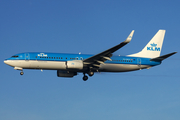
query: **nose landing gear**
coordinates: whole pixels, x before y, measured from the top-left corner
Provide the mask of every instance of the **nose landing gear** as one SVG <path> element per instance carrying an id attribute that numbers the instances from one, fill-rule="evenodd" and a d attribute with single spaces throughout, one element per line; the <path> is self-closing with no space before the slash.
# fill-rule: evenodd
<path id="1" fill-rule="evenodd" d="M 15 70 L 21 70 L 20 75 L 23 75 L 24 74 L 23 69 L 24 68 L 18 67 L 14 67 Z"/>
<path id="2" fill-rule="evenodd" d="M 25 73 L 22 71 L 21 70 L 20 75 L 23 75 Z"/>

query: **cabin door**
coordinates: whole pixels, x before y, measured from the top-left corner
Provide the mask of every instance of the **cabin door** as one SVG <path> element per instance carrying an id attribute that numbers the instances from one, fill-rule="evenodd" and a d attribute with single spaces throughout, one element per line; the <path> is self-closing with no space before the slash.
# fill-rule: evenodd
<path id="1" fill-rule="evenodd" d="M 30 57 L 29 53 L 25 53 L 25 60 L 29 60 L 30 58 Z"/>
<path id="2" fill-rule="evenodd" d="M 141 59 L 139 58 L 137 58 L 137 63 L 140 69 L 141 69 Z"/>

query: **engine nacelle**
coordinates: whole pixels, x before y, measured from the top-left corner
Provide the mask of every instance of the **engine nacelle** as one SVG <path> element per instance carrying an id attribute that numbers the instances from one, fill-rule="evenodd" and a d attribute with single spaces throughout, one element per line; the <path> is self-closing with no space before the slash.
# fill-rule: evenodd
<path id="1" fill-rule="evenodd" d="M 60 77 L 73 77 L 78 74 L 77 73 L 77 72 L 64 71 L 58 70 L 57 71 L 57 76 Z"/>
<path id="2" fill-rule="evenodd" d="M 66 65 L 67 69 L 83 69 L 83 61 L 79 60 L 74 60 L 72 61 L 67 61 Z"/>

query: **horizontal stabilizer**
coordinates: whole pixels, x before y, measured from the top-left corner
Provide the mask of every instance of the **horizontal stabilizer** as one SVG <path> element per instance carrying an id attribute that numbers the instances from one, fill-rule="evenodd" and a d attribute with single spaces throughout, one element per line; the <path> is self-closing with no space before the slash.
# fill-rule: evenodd
<path id="1" fill-rule="evenodd" d="M 150 59 L 152 61 L 161 61 L 177 53 L 178 52 L 172 52 L 174 53 L 170 53 L 159 57 Z"/>

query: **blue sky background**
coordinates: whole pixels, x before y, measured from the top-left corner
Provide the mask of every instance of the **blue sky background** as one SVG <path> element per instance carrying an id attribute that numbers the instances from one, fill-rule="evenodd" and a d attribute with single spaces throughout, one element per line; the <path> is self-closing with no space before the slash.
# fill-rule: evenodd
<path id="1" fill-rule="evenodd" d="M 101 120 L 157 120 L 180 120 L 180 77 L 179 73 L 180 63 L 180 58 L 179 53 L 167 59 L 159 66 L 150 69 L 124 73 L 106 73 L 96 74 L 85 82 L 82 79 L 82 73 L 72 79 L 66 78 L 58 78 L 55 71 L 24 70 L 25 74 L 21 77 L 18 71 L 3 63 L 3 60 L 17 53 L 28 52 L 48 52 L 73 53 L 96 54 L 105 50 L 124 41 L 131 31 L 135 29 L 135 33 L 131 42 L 127 45 L 115 53 L 115 55 L 126 55 L 138 52 L 144 47 L 159 29 L 165 29 L 166 33 L 162 50 L 161 55 L 176 51 L 180 52 L 179 44 L 180 23 L 180 9 L 178 0 L 153 0 L 149 1 L 141 0 L 90 0 L 51 0 L 0 0 L 0 64 L 1 68 L 0 77 L 0 119 L 3 120 Z"/>

